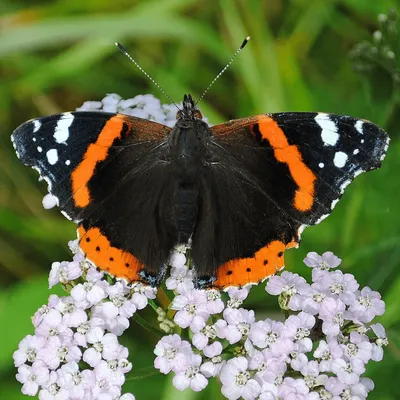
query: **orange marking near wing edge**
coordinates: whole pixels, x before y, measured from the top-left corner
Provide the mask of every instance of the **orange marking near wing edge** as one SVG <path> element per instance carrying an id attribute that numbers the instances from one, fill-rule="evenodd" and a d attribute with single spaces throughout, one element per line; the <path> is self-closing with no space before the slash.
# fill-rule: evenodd
<path id="1" fill-rule="evenodd" d="M 125 278 L 130 282 L 139 281 L 141 280 L 138 273 L 143 267 L 139 260 L 131 254 L 122 250 L 112 246 L 107 238 L 101 232 L 99 228 L 92 228 L 85 230 L 81 224 L 78 228 L 78 233 L 79 245 L 86 257 L 100 269 L 105 270 L 115 277 L 120 278 Z"/>
<path id="2" fill-rule="evenodd" d="M 284 251 L 290 248 L 297 247 L 298 243 L 294 240 L 287 244 L 277 240 L 270 243 L 256 252 L 252 258 L 235 259 L 228 262 L 219 267 L 217 273 L 217 280 L 213 283 L 213 287 L 221 289 L 233 286 L 237 287 L 241 287 L 249 283 L 259 283 L 269 276 L 273 275 L 284 267 Z"/>
<path id="3" fill-rule="evenodd" d="M 81 163 L 75 168 L 71 175 L 72 181 L 72 192 L 76 207 L 86 207 L 90 202 L 90 192 L 88 186 L 88 184 L 94 173 L 97 163 L 106 159 L 110 147 L 116 138 L 120 137 L 123 126 L 123 116 L 117 115 L 109 119 L 101 131 L 95 143 L 90 144 Z"/>
<path id="4" fill-rule="evenodd" d="M 298 187 L 295 194 L 294 201 L 295 208 L 300 211 L 310 211 L 314 202 L 314 197 L 315 187 L 314 183 L 316 179 L 315 175 L 309 167 L 303 162 L 301 154 L 296 145 L 289 145 L 284 133 L 277 123 L 271 118 L 267 116 L 261 116 L 258 125 L 262 138 L 268 141 L 274 150 L 274 154 L 277 160 L 287 164 L 291 175 Z"/>

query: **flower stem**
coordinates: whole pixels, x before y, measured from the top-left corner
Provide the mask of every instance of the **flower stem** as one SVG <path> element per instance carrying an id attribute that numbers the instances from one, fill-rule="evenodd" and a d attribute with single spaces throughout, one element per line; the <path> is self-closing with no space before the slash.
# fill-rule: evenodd
<path id="1" fill-rule="evenodd" d="M 156 327 L 155 327 L 149 323 L 144 319 L 137 314 L 134 314 L 132 318 L 141 326 L 145 329 L 149 331 L 158 336 L 164 336 L 165 334 L 165 332 L 164 332 Z"/>

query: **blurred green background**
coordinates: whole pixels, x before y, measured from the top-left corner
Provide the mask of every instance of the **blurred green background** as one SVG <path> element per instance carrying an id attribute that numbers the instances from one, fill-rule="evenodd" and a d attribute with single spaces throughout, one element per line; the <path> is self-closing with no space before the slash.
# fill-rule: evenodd
<path id="1" fill-rule="evenodd" d="M 330 218 L 318 226 L 306 230 L 300 249 L 289 251 L 286 256 L 287 269 L 310 276 L 310 271 L 301 264 L 308 251 L 333 251 L 344 260 L 341 268 L 354 274 L 362 286 L 368 286 L 382 293 L 387 305 L 386 314 L 378 320 L 386 326 L 390 342 L 383 362 L 370 364 L 368 371 L 376 386 L 369 399 L 399 400 L 400 392 L 398 383 L 400 355 L 400 205 L 399 186 L 400 158 L 400 66 L 399 26 L 394 10 L 400 2 L 392 0 L 217 0 L 213 1 L 175 0 L 95 0 L 54 0 L 0 0 L 0 333 L 0 399 L 22 399 L 20 384 L 15 381 L 12 354 L 22 337 L 33 332 L 30 317 L 48 298 L 47 279 L 51 261 L 70 259 L 66 241 L 75 238 L 74 225 L 60 215 L 57 210 L 45 211 L 40 204 L 47 185 L 37 182 L 37 173 L 19 164 L 8 136 L 19 124 L 32 117 L 73 110 L 87 100 L 100 100 L 107 93 L 115 92 L 126 98 L 145 93 L 153 93 L 164 102 L 163 96 L 113 45 L 119 40 L 146 70 L 158 81 L 177 103 L 185 92 L 197 98 L 224 65 L 246 36 L 251 34 L 252 40 L 231 68 L 214 86 L 201 104 L 202 111 L 212 123 L 265 112 L 288 111 L 325 111 L 361 117 L 374 121 L 387 129 L 392 139 L 387 157 L 381 169 L 361 176 L 351 185 Z M 169 377 L 154 374 L 152 349 L 158 338 L 150 336 L 138 326 L 132 326 L 124 336 L 124 343 L 129 345 L 134 370 L 139 371 L 124 386 L 140 399 L 221 399 L 217 382 L 210 382 L 208 389 L 199 394 L 188 391 L 180 393 L 173 388 Z M 276 299 L 268 297 L 262 287 L 253 290 L 247 305 L 257 310 L 261 317 L 277 317 Z"/>

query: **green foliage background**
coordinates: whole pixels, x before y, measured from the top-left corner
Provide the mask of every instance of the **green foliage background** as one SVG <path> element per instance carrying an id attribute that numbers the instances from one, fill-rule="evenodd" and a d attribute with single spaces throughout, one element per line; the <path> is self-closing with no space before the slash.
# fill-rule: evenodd
<path id="1" fill-rule="evenodd" d="M 29 118 L 75 109 L 87 100 L 100 100 L 106 93 L 115 92 L 126 98 L 145 93 L 153 93 L 164 101 L 157 89 L 115 49 L 113 42 L 120 41 L 138 61 L 165 89 L 177 103 L 185 92 L 197 97 L 215 76 L 247 35 L 252 35 L 252 40 L 232 67 L 211 90 L 202 103 L 202 110 L 212 123 L 259 113 L 281 111 L 324 111 L 358 116 L 372 120 L 387 129 L 392 139 L 388 155 L 381 169 L 361 176 L 349 188 L 330 218 L 318 226 L 306 230 L 300 249 L 289 251 L 286 257 L 287 269 L 309 275 L 301 261 L 308 251 L 333 251 L 343 259 L 342 269 L 354 274 L 360 283 L 381 292 L 387 305 L 386 314 L 378 320 L 385 325 L 390 341 L 383 362 L 370 364 L 368 374 L 377 385 L 370 399 L 399 400 L 400 320 L 400 230 L 399 219 L 400 125 L 399 102 L 400 52 L 398 32 L 380 27 L 377 16 L 399 6 L 396 0 L 202 0 L 85 0 L 0 0 L 0 352 L 0 398 L 10 400 L 24 398 L 14 377 L 12 354 L 20 340 L 33 329 L 29 318 L 48 298 L 47 278 L 52 260 L 70 260 L 66 242 L 74 237 L 74 226 L 55 211 L 43 211 L 41 200 L 46 191 L 45 185 L 37 183 L 37 174 L 19 164 L 8 138 L 15 127 Z M 220 399 L 218 383 L 212 381 L 206 391 L 199 394 L 188 391 L 180 393 L 173 388 L 169 377 L 154 374 L 152 348 L 158 339 L 134 324 L 124 335 L 125 344 L 129 345 L 134 372 L 124 389 L 134 392 L 138 399 Z M 263 316 L 278 317 L 276 300 L 257 287 L 247 303 Z M 373 32 L 383 28 L 383 45 L 373 40 Z M 394 58 L 387 57 L 388 50 L 394 51 Z"/>

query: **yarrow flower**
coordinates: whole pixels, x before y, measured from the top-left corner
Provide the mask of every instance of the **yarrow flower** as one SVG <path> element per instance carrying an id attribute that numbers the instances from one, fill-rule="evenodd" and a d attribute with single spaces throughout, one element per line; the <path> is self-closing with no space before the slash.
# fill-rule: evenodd
<path id="1" fill-rule="evenodd" d="M 251 286 L 229 289 L 225 292 L 193 289 L 194 276 L 186 246 L 179 246 L 172 252 L 169 262 L 170 272 L 164 285 L 169 292 L 167 296 L 162 286 L 158 291 L 141 283 L 128 283 L 99 270 L 83 256 L 76 240 L 68 243 L 73 255 L 73 260 L 53 263 L 49 278 L 49 287 L 60 283 L 69 294 L 62 297 L 51 295 L 47 305 L 42 306 L 32 318 L 34 333 L 23 338 L 14 354 L 17 380 L 22 384 L 22 392 L 29 396 L 38 395 L 40 400 L 135 400 L 133 394 L 121 392 L 128 374 L 135 373 L 135 361 L 130 359 L 128 348 L 120 344 L 120 338 L 131 324 L 137 323 L 161 337 L 154 349 L 154 368 L 163 374 L 172 374 L 173 385 L 179 390 L 203 391 L 211 378 L 216 376 L 221 384 L 221 392 L 227 399 L 264 400 L 365 399 L 374 386 L 372 381 L 363 376 L 369 361 L 382 361 L 384 348 L 388 343 L 384 327 L 373 319 L 385 312 L 385 305 L 378 293 L 367 287 L 361 288 L 353 275 L 336 270 L 342 261 L 330 251 L 321 255 L 311 252 L 303 262 L 312 269 L 310 282 L 297 274 L 284 271 L 268 279 L 264 290 L 275 297 L 286 319 L 259 318 L 254 311 L 244 308 Z M 151 95 L 139 96 L 127 101 L 112 93 L 99 102 L 87 102 L 78 110 L 119 112 L 156 121 L 171 126 L 175 123 L 175 106 L 163 105 Z M 56 205 L 50 195 L 42 201 L 47 208 Z M 139 313 L 148 306 L 150 310 L 143 314 Z"/>

